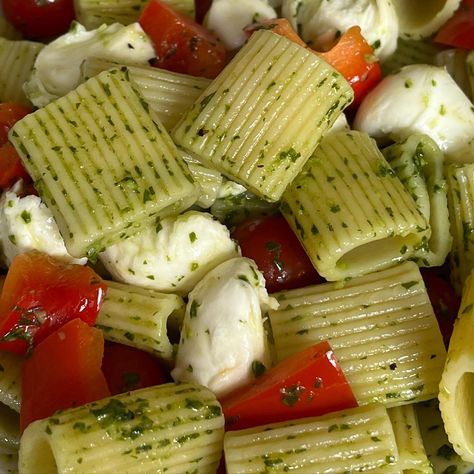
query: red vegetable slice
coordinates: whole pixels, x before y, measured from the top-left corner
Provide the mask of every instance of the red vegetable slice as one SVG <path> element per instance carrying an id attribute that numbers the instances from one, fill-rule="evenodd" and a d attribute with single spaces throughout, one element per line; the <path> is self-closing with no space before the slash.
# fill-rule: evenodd
<path id="1" fill-rule="evenodd" d="M 19 104 L 6 102 L 8 103 L 0 103 L 0 145 L 7 143 L 8 139 L 8 133 L 10 129 L 15 123 L 23 118 L 27 115 L 33 111 L 29 108 Z"/>
<path id="2" fill-rule="evenodd" d="M 449 46 L 467 49 L 474 49 L 474 0 L 463 0 L 459 8 L 455 13 L 439 31 L 433 40 L 436 42 Z"/>
<path id="3" fill-rule="evenodd" d="M 11 143 L 6 143 L 0 146 L 0 189 L 7 189 L 20 179 L 30 182 L 31 181 L 30 177 L 21 162 L 19 155 Z"/>
<path id="4" fill-rule="evenodd" d="M 278 215 L 248 220 L 237 226 L 232 236 L 239 242 L 243 256 L 253 259 L 265 277 L 267 289 L 270 293 L 286 289 L 296 288 L 322 282 L 323 278 L 319 276 L 294 233 L 282 215 Z"/>
<path id="5" fill-rule="evenodd" d="M 367 42 L 361 33 L 360 27 L 354 26 L 347 30 L 341 37 L 336 45 L 327 52 L 317 54 L 340 72 L 350 84 L 353 88 L 355 97 L 353 102 L 350 107 L 354 108 L 358 106 L 362 100 L 375 86 L 380 81 L 382 76 L 380 64 L 374 53 L 373 49 Z"/>
<path id="6" fill-rule="evenodd" d="M 120 344 L 112 343 L 107 343 L 105 346 L 102 368 L 112 395 L 123 393 L 129 391 L 165 383 L 169 381 L 169 376 L 156 357 L 148 353 L 138 349 Z"/>
<path id="7" fill-rule="evenodd" d="M 243 388 L 223 399 L 221 403 L 226 420 L 226 429 L 235 430 L 271 423 L 312 416 L 318 416 L 327 413 L 357 406 L 357 402 L 328 342 L 322 342 L 288 358 L 259 377 L 252 386 Z"/>
<path id="8" fill-rule="evenodd" d="M 75 16 L 73 0 L 2 0 L 3 11 L 8 20 L 19 30 L 20 30 L 25 38 L 36 40 L 48 40 L 67 32 Z"/>
<path id="9" fill-rule="evenodd" d="M 175 11 L 167 5 L 157 0 L 151 0 L 143 11 L 139 21 L 142 27 L 154 44 L 156 55 L 155 66 L 176 72 L 213 79 L 219 74 L 226 64 L 226 51 L 224 47 L 207 29 L 183 15 Z"/>
<path id="10" fill-rule="evenodd" d="M 76 407 L 111 395 L 101 368 L 104 344 L 103 333 L 98 329 L 90 327 L 79 319 L 73 319 L 51 334 L 35 348 L 30 358 L 26 360 L 22 368 L 22 400 L 20 416 L 21 431 L 25 429 L 31 422 L 53 415 L 57 410 Z"/>
<path id="11" fill-rule="evenodd" d="M 35 251 L 15 256 L 6 277 L 0 298 L 0 349 L 24 355 L 51 333 L 72 319 L 79 318 L 89 325 L 94 325 L 106 291 L 106 286 L 102 279 L 89 267 L 65 263 L 47 255 Z"/>

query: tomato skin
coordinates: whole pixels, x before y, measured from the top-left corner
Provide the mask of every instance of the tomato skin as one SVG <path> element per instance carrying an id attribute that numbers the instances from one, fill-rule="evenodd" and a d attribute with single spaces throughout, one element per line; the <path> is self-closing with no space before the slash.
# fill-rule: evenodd
<path id="1" fill-rule="evenodd" d="M 143 29 L 153 42 L 156 54 L 155 66 L 176 72 L 213 79 L 218 75 L 225 66 L 227 53 L 224 47 L 207 29 L 190 19 L 157 0 L 151 0 L 143 11 L 139 21 Z"/>
<path id="2" fill-rule="evenodd" d="M 231 236 L 239 242 L 243 256 L 253 259 L 265 277 L 267 290 L 271 293 L 282 290 L 301 287 L 322 282 L 323 280 L 316 271 L 293 231 L 281 214 L 248 220 L 239 225 Z"/>
<path id="3" fill-rule="evenodd" d="M 435 314 L 441 331 L 446 348 L 449 346 L 449 342 L 453 329 L 454 323 L 458 314 L 461 302 L 461 298 L 457 295 L 449 282 L 438 273 L 437 269 L 431 268 L 422 268 L 421 273 Z"/>
<path id="4" fill-rule="evenodd" d="M 34 349 L 31 357 L 25 361 L 22 367 L 22 400 L 20 416 L 20 422 L 22 431 L 33 421 L 50 416 L 60 409 L 67 409 L 110 396 L 110 392 L 107 386 L 105 378 L 100 368 L 103 354 L 104 342 L 102 330 L 90 327 L 79 319 L 73 319 L 51 334 Z"/>
<path id="5" fill-rule="evenodd" d="M 243 388 L 220 401 L 226 420 L 226 430 L 237 430 L 266 424 L 311 416 L 319 416 L 330 412 L 358 406 L 357 402 L 328 342 L 324 341 L 308 348 L 284 360 L 257 379 L 252 386 Z"/>
<path id="6" fill-rule="evenodd" d="M 196 20 L 197 22 L 202 24 L 203 21 L 212 3 L 212 0 L 195 0 L 196 14 Z"/>
<path id="7" fill-rule="evenodd" d="M 361 33 L 360 27 L 355 26 L 348 29 L 341 37 L 334 47 L 327 52 L 317 54 L 332 66 L 344 76 L 354 90 L 354 100 L 350 107 L 355 108 L 359 105 L 362 100 L 375 86 L 382 79 L 382 74 L 380 65 L 374 54 L 374 50 L 367 42 Z"/>
<path id="8" fill-rule="evenodd" d="M 71 24 L 75 17 L 73 0 L 2 0 L 2 5 L 5 16 L 23 35 L 26 39 L 37 40 L 39 41 L 52 39 L 68 31 Z"/>
<path id="9" fill-rule="evenodd" d="M 170 380 L 169 375 L 163 368 L 157 358 L 148 353 L 138 349 L 120 344 L 107 342 L 105 346 L 102 367 L 103 371 L 112 395 L 123 393 L 129 391 L 161 384 L 168 382 Z"/>
<path id="10" fill-rule="evenodd" d="M 434 39 L 435 42 L 454 47 L 468 49 L 474 49 L 474 0 L 463 0 L 459 8 L 455 13 L 438 32 Z"/>
<path id="11" fill-rule="evenodd" d="M 8 133 L 10 129 L 15 123 L 23 118 L 32 112 L 32 109 L 16 103 L 7 102 L 5 103 L 0 103 L 0 145 L 7 143 L 8 139 Z"/>
<path id="12" fill-rule="evenodd" d="M 22 179 L 27 182 L 31 181 L 31 179 L 21 162 L 21 160 L 15 148 L 9 143 L 0 146 L 0 189 L 6 189 L 12 186 L 17 180 Z"/>
<path id="13" fill-rule="evenodd" d="M 106 286 L 102 279 L 89 267 L 65 263 L 39 252 L 29 252 L 15 256 L 7 274 L 0 298 L 0 350 L 8 351 L 23 355 L 27 354 L 36 345 L 54 331 L 72 319 L 79 318 L 89 325 L 94 325 L 106 291 Z"/>

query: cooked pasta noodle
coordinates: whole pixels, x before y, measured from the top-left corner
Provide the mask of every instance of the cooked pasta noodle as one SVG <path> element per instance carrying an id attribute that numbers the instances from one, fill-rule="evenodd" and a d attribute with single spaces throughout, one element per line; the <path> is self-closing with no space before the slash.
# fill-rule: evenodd
<path id="1" fill-rule="evenodd" d="M 14 410 L 20 412 L 21 388 L 20 390 L 21 363 L 21 359 L 17 356 L 7 352 L 0 352 L 0 403 L 2 403 Z"/>
<path id="2" fill-rule="evenodd" d="M 27 427 L 21 438 L 19 458 L 19 469 L 21 474 L 79 472 L 91 474 L 96 473 L 128 473 L 161 472 L 180 474 L 191 471 L 206 473 L 215 472 L 220 459 L 223 439 L 224 421 L 219 403 L 210 391 L 197 385 L 185 384 L 165 384 L 120 395 L 57 413 L 51 417 L 34 422 Z"/>
<path id="3" fill-rule="evenodd" d="M 252 428 L 246 430 L 226 432 L 224 443 L 225 460 L 228 474 L 259 474 L 263 472 L 290 472 L 295 471 L 302 474 L 311 474 L 327 472 L 342 474 L 346 472 L 401 472 L 397 469 L 398 453 L 394 433 L 386 409 L 378 405 L 370 405 L 319 417 L 297 420 Z"/>
<path id="4" fill-rule="evenodd" d="M 328 283 L 274 294 L 280 303 L 280 308 L 269 312 L 278 361 L 320 341 L 328 339 L 360 406 L 377 401 L 391 407 L 420 400 L 426 400 L 436 397 L 446 354 L 440 331 L 418 268 L 413 262 L 406 262 L 390 269 L 350 280 L 344 283 Z"/>
<path id="5" fill-rule="evenodd" d="M 11 41 L 4 38 L 0 38 L 0 102 L 17 102 L 24 105 L 31 105 L 23 90 L 23 85 L 31 73 L 36 57 L 44 46 L 43 44 L 29 41 Z"/>
<path id="6" fill-rule="evenodd" d="M 96 322 L 97 326 L 103 330 L 106 339 L 141 349 L 150 352 L 167 361 L 171 361 L 173 357 L 173 347 L 168 337 L 167 331 L 168 319 L 177 331 L 179 323 L 184 315 L 185 306 L 182 298 L 176 295 L 160 293 L 156 291 L 124 284 L 107 281 L 107 292 Z"/>
<path id="7" fill-rule="evenodd" d="M 352 100 L 353 93 L 343 77 L 315 55 L 285 38 L 266 30 L 260 30 L 255 33 L 219 76 L 203 93 L 192 108 L 174 130 L 173 135 L 177 144 L 195 153 L 203 163 L 215 168 L 231 179 L 238 182 L 259 196 L 270 201 L 278 200 L 286 187 L 301 169 L 325 132 L 329 129 L 341 112 Z"/>
<path id="8" fill-rule="evenodd" d="M 375 143 L 368 135 L 358 132 L 342 132 L 331 134 L 323 140 L 301 172 L 288 188 L 282 199 L 282 212 L 298 237 L 318 272 L 328 280 L 338 280 L 386 268 L 411 257 L 415 251 L 430 234 L 429 226 L 418 210 L 411 196 L 403 186 L 378 149 Z"/>
<path id="9" fill-rule="evenodd" d="M 148 106 L 135 92 L 127 77 L 127 69 L 116 70 L 97 75 L 66 95 L 18 122 L 10 132 L 10 139 L 21 156 L 24 164 L 34 180 L 36 189 L 53 213 L 70 254 L 77 257 L 86 256 L 93 258 L 106 247 L 134 234 L 157 218 L 177 213 L 189 207 L 197 198 L 198 191 L 186 166 L 162 125 L 155 124 L 148 112 Z"/>

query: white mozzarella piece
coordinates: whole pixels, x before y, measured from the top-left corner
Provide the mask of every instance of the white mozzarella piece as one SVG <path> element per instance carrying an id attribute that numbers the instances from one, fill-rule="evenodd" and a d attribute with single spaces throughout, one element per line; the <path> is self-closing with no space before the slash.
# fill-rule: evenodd
<path id="1" fill-rule="evenodd" d="M 87 263 L 87 258 L 77 259 L 73 258 L 67 251 L 63 239 L 60 234 L 57 225 L 51 212 L 38 196 L 30 195 L 23 197 L 18 197 L 18 187 L 14 186 L 11 190 L 4 192 L 0 199 L 0 244 L 3 255 L 4 262 L 8 267 L 16 255 L 33 250 L 39 251 L 72 263 L 81 264 Z"/>
<path id="2" fill-rule="evenodd" d="M 375 52 L 379 58 L 383 59 L 393 54 L 397 47 L 398 33 L 398 20 L 394 6 L 390 0 L 282 0 L 282 14 L 291 22 L 293 27 L 312 48 L 321 51 L 327 50 L 336 40 L 340 34 L 346 31 L 353 26 L 360 26 L 363 36 L 374 48 Z"/>
<path id="3" fill-rule="evenodd" d="M 240 249 L 230 236 L 228 229 L 213 218 L 210 214 L 193 211 L 189 211 L 183 215 L 166 218 L 160 221 L 158 228 L 150 227 L 138 235 L 107 248 L 99 257 L 106 268 L 117 281 L 167 292 L 188 293 L 203 276 L 219 264 L 240 254 Z"/>
<path id="4" fill-rule="evenodd" d="M 218 199 L 239 195 L 247 191 L 245 187 L 233 181 L 224 178 L 224 179 L 218 191 L 217 196 Z"/>
<path id="5" fill-rule="evenodd" d="M 172 372 L 173 380 L 195 382 L 208 387 L 219 397 L 239 387 L 247 384 L 253 380 L 252 368 L 254 363 L 261 363 L 268 368 L 270 363 L 270 355 L 263 323 L 262 312 L 269 308 L 277 309 L 278 302 L 267 294 L 264 278 L 253 261 L 246 258 L 236 258 L 221 264 L 203 278 L 190 294 L 182 329 L 175 367 Z"/>
<path id="6" fill-rule="evenodd" d="M 243 45 L 246 39 L 246 36 L 243 30 L 248 25 L 260 20 L 276 18 L 277 14 L 267 0 L 214 0 L 206 17 L 205 24 L 223 43 L 228 50 L 233 50 Z"/>
<path id="7" fill-rule="evenodd" d="M 25 85 L 25 91 L 28 97 L 35 106 L 41 107 L 73 90 L 81 83 L 81 64 L 87 57 L 103 57 L 122 64 L 148 64 L 148 60 L 156 56 L 151 42 L 138 23 L 135 23 L 125 26 L 119 24 L 103 25 L 97 29 L 89 31 L 76 22 L 71 30 L 43 48 L 35 61 L 34 69 L 30 78 Z"/>
<path id="8" fill-rule="evenodd" d="M 389 138 L 395 140 L 402 140 L 414 133 L 423 133 L 429 135 L 446 154 L 449 159 L 466 162 L 474 162 L 474 109 L 472 104 L 445 69 L 427 65 L 411 65 L 403 68 L 397 74 L 384 78 L 364 100 L 358 111 L 353 125 L 355 129 L 363 131 L 376 138 Z"/>

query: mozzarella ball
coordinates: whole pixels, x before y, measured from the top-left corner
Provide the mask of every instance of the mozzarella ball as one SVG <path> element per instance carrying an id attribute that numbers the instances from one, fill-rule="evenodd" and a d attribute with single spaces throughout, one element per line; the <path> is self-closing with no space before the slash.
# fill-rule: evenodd
<path id="1" fill-rule="evenodd" d="M 270 362 L 270 355 L 263 323 L 262 311 L 271 308 L 275 309 L 279 306 L 274 298 L 268 296 L 265 286 L 265 280 L 253 261 L 246 258 L 235 258 L 220 265 L 204 277 L 190 294 L 182 329 L 175 367 L 172 373 L 173 380 L 195 382 L 208 387 L 218 396 L 222 396 L 239 387 L 249 383 L 253 380 L 252 365 L 257 362 L 269 368 Z"/>
<path id="2" fill-rule="evenodd" d="M 282 13 L 292 24 L 294 28 L 311 47 L 319 51 L 327 50 L 337 39 L 343 33 L 353 26 L 360 26 L 363 35 L 367 42 L 372 45 L 377 56 L 382 59 L 386 58 L 396 51 L 398 36 L 398 20 L 394 6 L 390 0 L 282 0 Z"/>
<path id="3" fill-rule="evenodd" d="M 397 74 L 384 78 L 364 100 L 359 108 L 353 125 L 355 129 L 363 131 L 377 139 L 388 138 L 394 140 L 402 140 L 414 133 L 424 133 L 432 138 L 451 160 L 466 162 L 474 161 L 474 110 L 472 104 L 445 69 L 427 65 L 412 65 L 402 68 Z"/>
<path id="4" fill-rule="evenodd" d="M 21 198 L 17 193 L 21 187 L 19 183 L 11 189 L 3 193 L 0 199 L 0 243 L 4 262 L 8 267 L 15 256 L 32 250 L 36 250 L 72 263 L 79 264 L 87 264 L 87 258 L 77 259 L 73 258 L 68 252 L 53 216 L 49 209 L 38 196 L 30 195 Z"/>
<path id="5" fill-rule="evenodd" d="M 99 255 L 101 261 L 115 280 L 133 285 L 145 287 L 161 291 L 186 294 L 201 280 L 204 275 L 220 263 L 240 255 L 240 249 L 230 236 L 228 229 L 213 218 L 210 214 L 193 211 L 189 211 L 182 215 L 170 217 L 161 220 L 157 227 L 150 227 L 133 237 L 109 247 Z"/>

